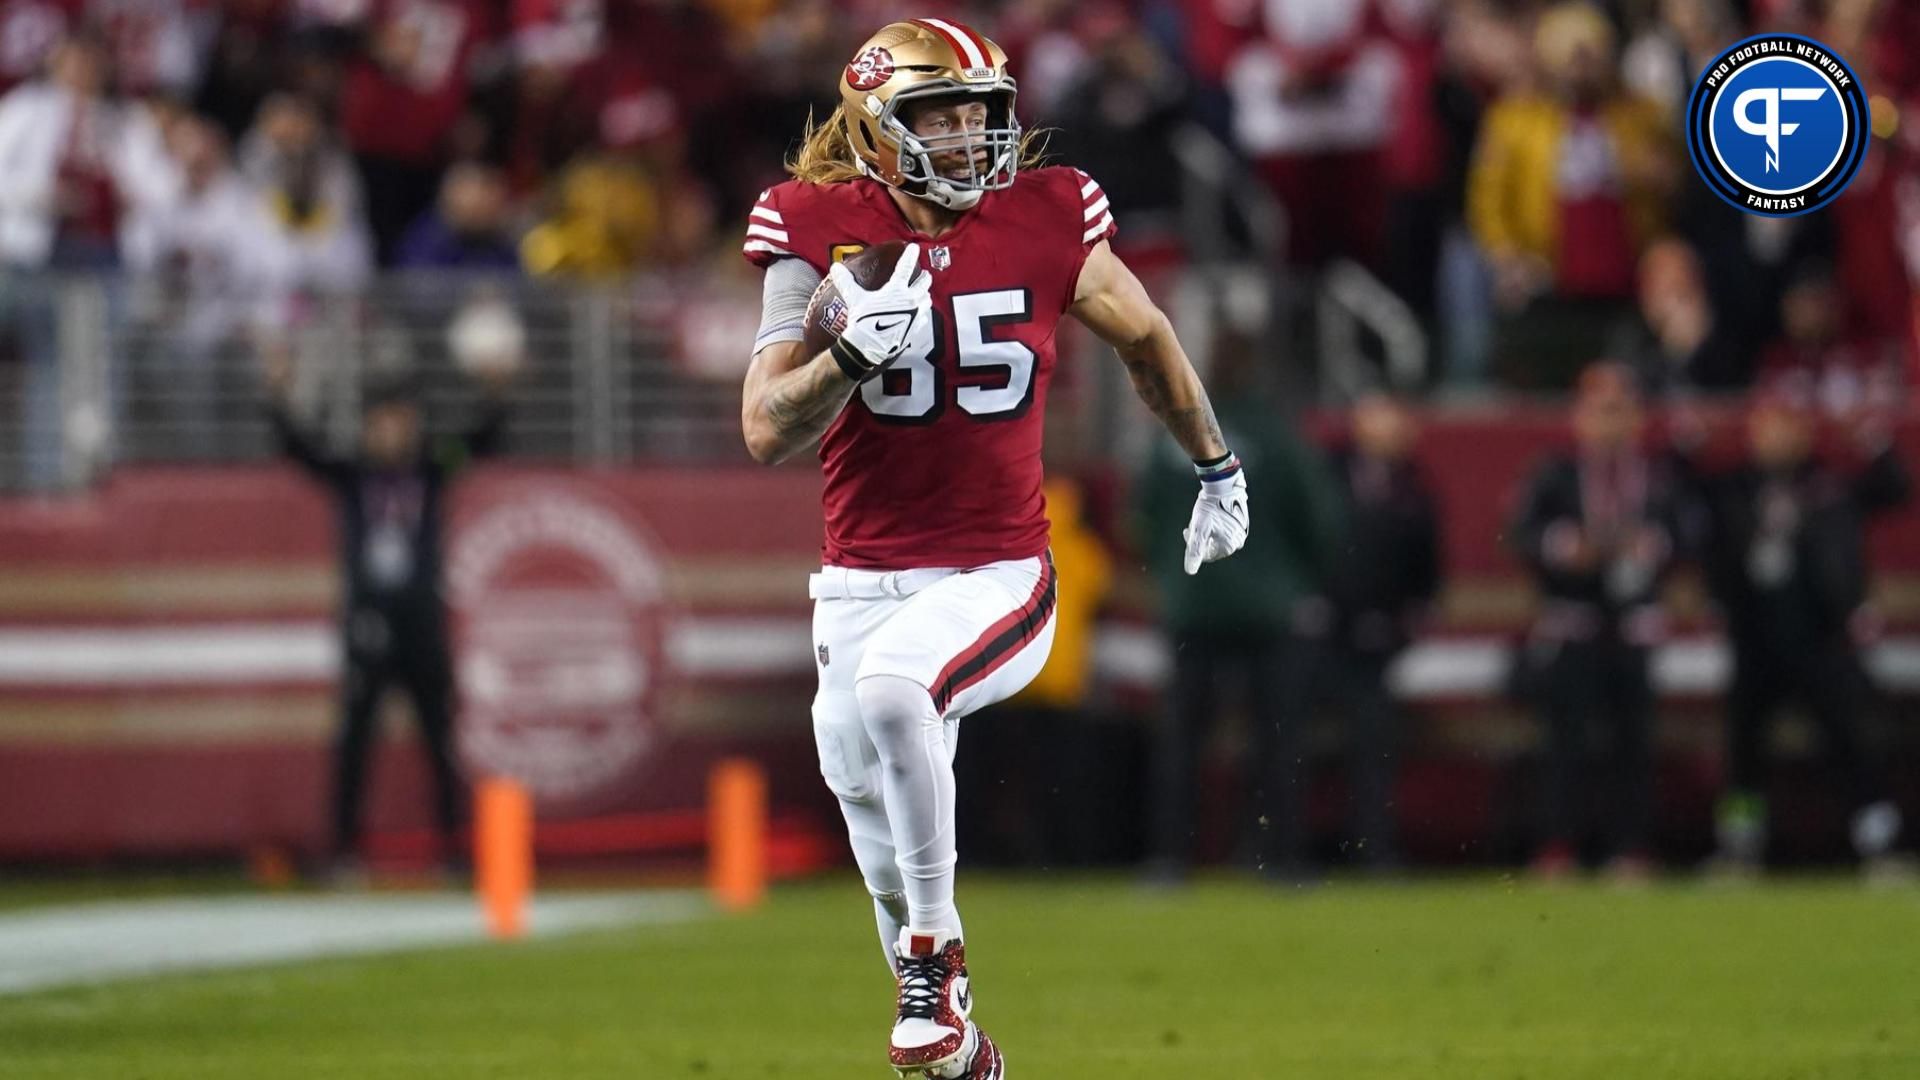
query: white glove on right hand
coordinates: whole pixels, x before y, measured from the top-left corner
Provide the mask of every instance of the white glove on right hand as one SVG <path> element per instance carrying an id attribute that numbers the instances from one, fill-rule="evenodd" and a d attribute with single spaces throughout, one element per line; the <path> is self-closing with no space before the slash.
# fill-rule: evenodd
<path id="1" fill-rule="evenodd" d="M 920 268 L 920 245 L 906 244 L 888 281 L 874 290 L 863 289 L 843 263 L 834 263 L 828 274 L 846 307 L 846 325 L 830 349 L 845 374 L 858 383 L 875 376 L 905 350 L 916 322 L 931 315 L 931 275 Z"/>

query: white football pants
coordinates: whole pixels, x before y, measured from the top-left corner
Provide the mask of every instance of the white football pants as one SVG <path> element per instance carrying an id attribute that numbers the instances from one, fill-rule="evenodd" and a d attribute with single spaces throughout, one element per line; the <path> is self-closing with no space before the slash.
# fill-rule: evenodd
<path id="1" fill-rule="evenodd" d="M 953 764 L 960 718 L 1018 692 L 1039 672 L 1051 648 L 1057 582 L 1049 556 L 961 569 L 936 568 L 886 572 L 830 567 L 810 576 L 818 689 L 811 709 L 822 776 L 841 804 L 856 861 L 875 901 L 876 917 L 889 964 L 900 927 L 962 929 L 953 902 L 956 855 Z"/>

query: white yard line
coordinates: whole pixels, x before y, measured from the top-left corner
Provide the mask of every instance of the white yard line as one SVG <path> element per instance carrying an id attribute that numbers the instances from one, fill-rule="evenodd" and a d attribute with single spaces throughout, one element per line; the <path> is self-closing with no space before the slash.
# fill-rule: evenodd
<path id="1" fill-rule="evenodd" d="M 411 896 L 355 895 L 208 898 L 89 903 L 0 915 L 0 995 L 177 972 L 217 970 L 326 957 L 371 954 L 481 941 L 486 935 L 476 899 L 462 894 Z M 600 928 L 690 921 L 707 910 L 702 894 L 691 890 L 544 896 L 531 903 L 529 926 L 534 937 Z"/>

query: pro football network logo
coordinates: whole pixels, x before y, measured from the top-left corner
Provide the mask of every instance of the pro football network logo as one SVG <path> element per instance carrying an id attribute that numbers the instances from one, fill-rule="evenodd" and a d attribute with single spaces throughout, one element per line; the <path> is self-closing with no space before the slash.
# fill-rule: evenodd
<path id="1" fill-rule="evenodd" d="M 864 91 L 871 90 L 885 83 L 894 74 L 894 60 L 889 50 L 880 46 L 875 46 L 863 52 L 848 64 L 845 81 L 855 90 Z"/>
<path id="2" fill-rule="evenodd" d="M 1728 48 L 1708 66 L 1693 90 L 1687 112 L 1688 146 L 1695 168 L 1719 197 L 1744 211 L 1767 216 L 1796 216 L 1822 208 L 1841 195 L 1855 174 L 1866 150 L 1871 125 L 1865 90 L 1847 63 L 1821 42 L 1797 34 L 1768 34 L 1749 38 Z"/>

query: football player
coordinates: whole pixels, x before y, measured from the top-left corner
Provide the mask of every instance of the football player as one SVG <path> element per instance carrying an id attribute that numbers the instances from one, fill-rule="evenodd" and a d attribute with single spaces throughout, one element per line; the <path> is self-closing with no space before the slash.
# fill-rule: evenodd
<path id="1" fill-rule="evenodd" d="M 1098 183 L 1074 168 L 1035 167 L 1033 147 L 1015 119 L 1015 88 L 1003 49 L 963 24 L 931 18 L 888 24 L 861 47 L 840 78 L 841 105 L 825 122 L 810 127 L 785 182 L 763 193 L 750 213 L 744 254 L 765 270 L 763 320 L 743 392 L 743 435 L 755 460 L 774 464 L 818 441 L 825 481 L 823 569 L 811 577 L 818 690 L 811 710 L 823 777 L 840 802 L 898 987 L 888 1058 L 900 1074 L 987 1079 L 1004 1075 L 1000 1052 L 975 1023 L 955 892 L 954 754 L 959 719 L 1020 690 L 1039 670 L 1051 646 L 1055 589 L 1042 487 L 1042 418 L 1061 316 L 1071 314 L 1119 352 L 1137 392 L 1195 462 L 1197 500 L 1184 536 L 1186 571 L 1235 553 L 1248 538 L 1247 481 L 1223 439 L 1202 385 L 1164 315 L 1109 246 L 1115 221 Z M 888 241 L 906 242 L 893 271 L 863 288 L 841 258 Z M 824 306 L 839 334 L 815 355 L 804 346 L 810 300 L 825 278 L 840 300 Z"/>

